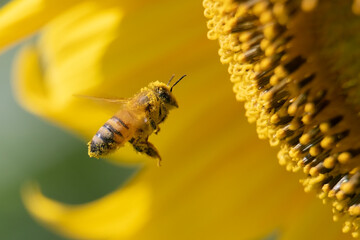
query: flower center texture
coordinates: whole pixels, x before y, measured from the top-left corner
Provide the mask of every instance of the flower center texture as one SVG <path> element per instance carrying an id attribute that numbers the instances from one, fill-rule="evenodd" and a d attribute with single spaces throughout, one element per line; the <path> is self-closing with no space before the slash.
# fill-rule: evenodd
<path id="1" fill-rule="evenodd" d="M 334 220 L 344 222 L 343 232 L 351 232 L 354 237 L 359 237 L 360 215 L 360 130 L 359 126 L 360 100 L 360 60 L 360 1 L 327 1 L 305 0 L 301 1 L 271 0 L 251 0 L 247 1 L 231 0 L 204 0 L 205 15 L 208 19 L 208 38 L 219 41 L 220 46 L 219 53 L 221 62 L 229 65 L 228 70 L 237 100 L 245 102 L 246 114 L 249 122 L 256 122 L 258 135 L 262 139 L 269 139 L 271 145 L 281 147 L 278 155 L 279 163 L 294 172 L 303 171 L 306 175 L 301 181 L 307 191 L 314 190 L 324 202 L 328 202 L 333 206 Z"/>

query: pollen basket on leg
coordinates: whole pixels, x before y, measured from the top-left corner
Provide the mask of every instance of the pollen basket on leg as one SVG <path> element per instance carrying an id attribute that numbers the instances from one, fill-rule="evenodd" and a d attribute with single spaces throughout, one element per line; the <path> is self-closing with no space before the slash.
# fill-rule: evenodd
<path id="1" fill-rule="evenodd" d="M 269 139 L 271 145 L 281 147 L 278 156 L 280 164 L 290 171 L 304 171 L 305 177 L 302 181 L 306 191 L 314 190 L 323 201 L 332 203 L 335 219 L 344 219 L 344 232 L 351 232 L 355 237 L 359 235 L 360 219 L 360 138 L 359 118 L 356 109 L 349 105 L 339 83 L 342 76 L 337 72 L 331 72 L 331 61 L 319 54 L 321 45 L 316 38 L 314 19 L 322 14 L 321 4 L 316 1 L 288 1 L 252 0 L 246 1 L 224 0 L 204 0 L 205 16 L 209 18 L 208 25 L 209 31 L 207 36 L 211 39 L 218 39 L 220 46 L 219 53 L 221 62 L 229 65 L 228 70 L 237 100 L 245 102 L 246 115 L 250 122 L 256 122 L 258 135 L 262 139 Z M 336 0 L 331 7 L 336 8 Z M 350 11 L 351 1 L 348 5 Z"/>

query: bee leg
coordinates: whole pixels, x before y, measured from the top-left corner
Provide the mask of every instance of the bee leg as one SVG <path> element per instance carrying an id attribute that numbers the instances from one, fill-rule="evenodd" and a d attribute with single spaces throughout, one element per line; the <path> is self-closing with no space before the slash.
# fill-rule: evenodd
<path id="1" fill-rule="evenodd" d="M 151 143 L 147 141 L 133 141 L 132 144 L 136 151 L 147 154 L 149 156 L 153 158 L 157 158 L 158 160 L 158 166 L 160 166 L 161 158 L 158 151 L 155 146 Z"/>
<path id="2" fill-rule="evenodd" d="M 159 168 L 161 165 L 161 157 L 158 151 L 155 146 L 151 143 L 147 142 L 147 147 L 148 147 L 145 153 L 151 157 L 158 159 L 158 160 L 157 164 Z"/>
<path id="3" fill-rule="evenodd" d="M 155 121 L 151 119 L 150 122 L 150 126 L 154 129 L 154 133 L 157 134 L 158 134 L 158 133 L 160 130 L 159 126 L 157 125 Z"/>

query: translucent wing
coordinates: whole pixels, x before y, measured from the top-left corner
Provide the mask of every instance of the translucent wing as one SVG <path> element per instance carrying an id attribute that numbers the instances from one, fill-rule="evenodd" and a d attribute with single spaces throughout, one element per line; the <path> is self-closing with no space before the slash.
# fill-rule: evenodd
<path id="1" fill-rule="evenodd" d="M 98 105 L 106 112 L 113 114 L 113 113 L 118 111 L 120 109 L 124 108 L 126 104 L 128 101 L 128 99 L 122 98 L 107 98 L 90 96 L 82 95 L 72 95 L 75 97 L 80 99 L 89 100 L 94 103 Z"/>
<path id="2" fill-rule="evenodd" d="M 128 100 L 124 98 L 106 98 L 90 96 L 82 95 L 74 95 L 74 97 L 84 98 L 87 99 L 99 102 L 106 102 L 110 103 L 123 104 L 127 102 Z"/>

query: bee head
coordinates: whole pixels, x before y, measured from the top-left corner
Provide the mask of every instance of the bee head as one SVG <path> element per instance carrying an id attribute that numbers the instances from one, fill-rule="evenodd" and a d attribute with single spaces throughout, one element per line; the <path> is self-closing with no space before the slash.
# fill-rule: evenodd
<path id="1" fill-rule="evenodd" d="M 178 105 L 177 102 L 174 96 L 171 92 L 168 86 L 164 84 L 165 85 L 158 86 L 154 89 L 155 93 L 163 104 L 164 104 L 170 108 L 172 107 L 176 107 L 177 109 Z"/>
<path id="2" fill-rule="evenodd" d="M 153 90 L 162 103 L 163 103 L 169 108 L 176 107 L 177 109 L 178 105 L 177 102 L 175 98 L 172 93 L 173 87 L 185 77 L 187 75 L 184 75 L 179 79 L 170 87 L 170 83 L 174 77 L 174 75 L 172 75 L 172 76 L 166 85 L 164 83 L 156 82 L 152 87 Z"/>

